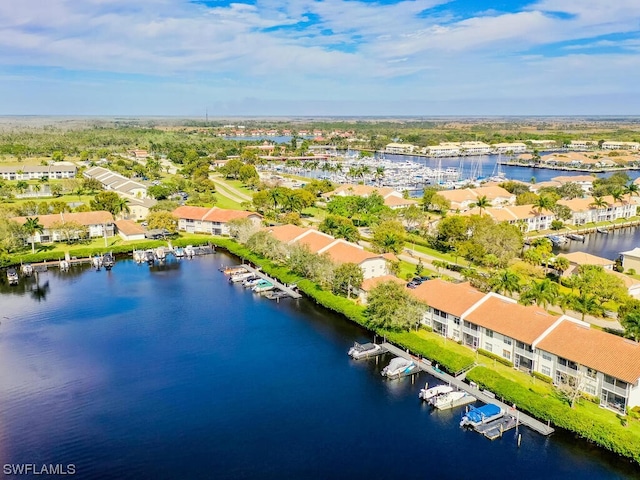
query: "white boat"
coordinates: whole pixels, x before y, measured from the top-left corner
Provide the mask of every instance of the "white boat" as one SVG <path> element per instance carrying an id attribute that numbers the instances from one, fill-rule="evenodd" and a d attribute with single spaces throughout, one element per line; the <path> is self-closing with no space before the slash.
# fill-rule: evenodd
<path id="1" fill-rule="evenodd" d="M 381 375 L 385 376 L 389 378 L 395 377 L 403 375 L 408 374 L 417 369 L 417 365 L 413 361 L 406 359 L 402 357 L 397 357 L 392 359 L 388 365 L 381 371 Z"/>
<path id="2" fill-rule="evenodd" d="M 227 267 L 222 270 L 225 275 L 233 276 L 238 274 L 245 273 L 248 271 L 245 267 L 241 266 L 229 266 L 231 267 Z"/>
<path id="3" fill-rule="evenodd" d="M 356 343 L 348 350 L 348 355 L 355 359 L 365 358 L 376 355 L 383 352 L 382 346 L 374 343 L 367 343 L 363 344 Z"/>
<path id="4" fill-rule="evenodd" d="M 191 245 L 187 245 L 185 248 L 184 252 L 185 254 L 188 258 L 192 258 L 195 254 L 195 251 L 193 246 Z"/>
<path id="5" fill-rule="evenodd" d="M 428 401 L 433 398 L 453 391 L 453 387 L 446 385 L 439 385 L 429 388 L 428 389 L 428 384 L 425 384 L 425 388 L 421 389 L 419 394 L 419 398 L 423 400 Z"/>
<path id="6" fill-rule="evenodd" d="M 174 256 L 177 258 L 181 258 L 185 256 L 185 253 L 183 248 L 181 247 L 175 247 L 173 250 Z"/>
<path id="7" fill-rule="evenodd" d="M 604 234 L 608 234 L 609 232 L 608 230 L 602 227 L 597 227 L 596 230 L 599 233 Z"/>
<path id="8" fill-rule="evenodd" d="M 68 261 L 66 260 L 61 260 L 59 263 L 59 267 L 61 271 L 68 271 L 70 267 L 70 265 Z"/>
<path id="9" fill-rule="evenodd" d="M 230 276 L 229 281 L 233 283 L 242 282 L 249 279 L 253 277 L 255 275 L 251 272 L 241 272 L 243 273 L 238 273 Z"/>
<path id="10" fill-rule="evenodd" d="M 265 280 L 263 280 L 256 285 L 252 288 L 252 292 L 259 293 L 271 290 L 275 288 L 274 284 Z"/>
<path id="11" fill-rule="evenodd" d="M 17 285 L 19 282 L 19 277 L 17 273 L 14 269 L 8 269 L 7 272 L 7 278 L 9 285 Z"/>
<path id="12" fill-rule="evenodd" d="M 133 253 L 133 257 L 134 261 L 138 264 L 140 264 L 146 261 L 146 256 L 144 251 L 142 250 L 134 250 Z"/>
<path id="13" fill-rule="evenodd" d="M 453 392 L 446 393 L 433 398 L 429 403 L 439 410 L 449 409 L 468 404 L 476 401 L 476 398 L 466 392 L 462 391 L 451 391 Z"/>
<path id="14" fill-rule="evenodd" d="M 92 260 L 92 264 L 94 268 L 98 271 L 101 269 L 102 265 L 102 257 L 98 255 L 95 255 Z"/>
<path id="15" fill-rule="evenodd" d="M 263 280 L 260 278 L 256 278 L 254 279 L 248 279 L 243 282 L 243 286 L 246 288 L 251 288 L 255 286 L 260 282 Z"/>
<path id="16" fill-rule="evenodd" d="M 166 256 L 166 251 L 164 247 L 157 247 L 155 251 L 156 258 L 160 261 L 161 261 L 165 260 Z"/>
<path id="17" fill-rule="evenodd" d="M 23 275 L 27 276 L 31 276 L 33 273 L 33 268 L 31 264 L 27 263 L 28 264 L 23 264 L 21 267 L 21 271 Z"/>

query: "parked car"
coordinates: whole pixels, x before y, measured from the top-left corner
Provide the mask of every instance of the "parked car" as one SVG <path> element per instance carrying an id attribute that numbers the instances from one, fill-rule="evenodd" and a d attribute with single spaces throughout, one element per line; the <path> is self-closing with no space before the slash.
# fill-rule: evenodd
<path id="1" fill-rule="evenodd" d="M 413 281 L 412 281 L 408 283 L 407 283 L 406 287 L 409 288 L 414 289 L 420 284 Z"/>

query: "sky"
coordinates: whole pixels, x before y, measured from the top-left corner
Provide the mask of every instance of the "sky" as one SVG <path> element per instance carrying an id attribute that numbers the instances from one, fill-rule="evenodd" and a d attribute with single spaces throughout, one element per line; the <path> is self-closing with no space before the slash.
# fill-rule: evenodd
<path id="1" fill-rule="evenodd" d="M 537 1 L 421 0 L 240 0 L 236 2 L 209 0 L 8 0 L 0 2 L 0 115 L 165 115 L 198 117 L 251 116 L 307 116 L 566 115 L 640 115 L 640 0 L 541 0 Z"/>

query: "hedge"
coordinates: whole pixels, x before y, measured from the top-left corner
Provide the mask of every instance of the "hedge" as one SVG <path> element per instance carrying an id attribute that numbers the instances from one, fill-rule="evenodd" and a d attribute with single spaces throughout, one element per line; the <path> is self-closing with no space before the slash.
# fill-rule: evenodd
<path id="1" fill-rule="evenodd" d="M 531 373 L 534 377 L 546 383 L 552 384 L 553 383 L 553 379 L 550 377 L 539 372 L 535 371 Z"/>
<path id="2" fill-rule="evenodd" d="M 496 354 L 483 349 L 479 349 L 477 350 L 479 354 L 489 358 L 495 360 L 500 363 L 509 367 L 513 367 L 514 366 L 512 362 Z"/>
<path id="3" fill-rule="evenodd" d="M 576 433 L 581 437 L 594 442 L 610 451 L 631 458 L 640 464 L 640 443 L 635 435 L 621 425 L 614 425 L 603 422 L 599 419 L 581 414 L 556 397 L 542 396 L 517 383 L 503 377 L 496 372 L 480 366 L 468 372 L 466 378 L 471 381 L 503 398 L 506 403 L 514 403 L 522 410 L 539 419 L 551 421 L 554 425 Z"/>

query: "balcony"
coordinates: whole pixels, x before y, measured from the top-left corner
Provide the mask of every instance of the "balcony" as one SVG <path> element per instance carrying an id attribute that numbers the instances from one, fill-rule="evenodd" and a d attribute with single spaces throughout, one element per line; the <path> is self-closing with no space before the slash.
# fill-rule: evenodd
<path id="1" fill-rule="evenodd" d="M 479 330 L 470 328 L 465 326 L 462 327 L 462 332 L 466 334 L 470 335 L 474 337 L 479 337 Z"/>
<path id="2" fill-rule="evenodd" d="M 622 388 L 606 382 L 602 382 L 602 388 L 606 390 L 622 397 L 627 398 L 628 392 L 627 393 L 627 388 Z"/>
<path id="3" fill-rule="evenodd" d="M 564 366 L 560 364 L 556 364 L 556 371 L 560 372 L 565 373 L 574 377 L 578 377 L 578 373 L 577 366 L 575 369 L 568 366 Z"/>
<path id="4" fill-rule="evenodd" d="M 527 358 L 531 360 L 534 360 L 534 353 L 531 351 L 516 346 L 515 349 L 515 353 L 523 357 Z"/>

